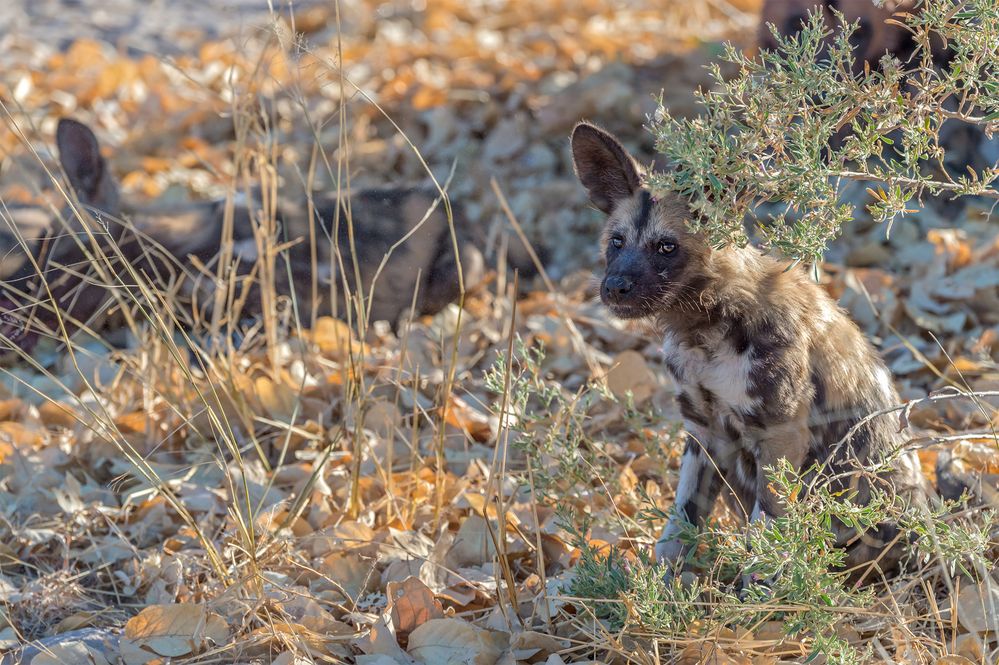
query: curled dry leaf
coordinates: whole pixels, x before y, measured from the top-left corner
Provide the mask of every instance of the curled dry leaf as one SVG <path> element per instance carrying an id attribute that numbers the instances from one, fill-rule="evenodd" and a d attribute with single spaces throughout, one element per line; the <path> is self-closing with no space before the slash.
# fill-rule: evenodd
<path id="1" fill-rule="evenodd" d="M 127 665 L 143 665 L 156 656 L 175 657 L 197 654 L 212 645 L 225 644 L 229 637 L 229 629 L 222 617 L 208 611 L 204 605 L 193 603 L 181 603 L 172 605 L 155 605 L 147 607 L 126 623 L 124 635 L 121 641 L 121 655 Z"/>
<path id="2" fill-rule="evenodd" d="M 402 642 L 418 627 L 431 620 L 444 618 L 443 606 L 436 599 L 433 592 L 418 577 L 410 577 L 400 583 L 388 582 L 387 589 L 389 611 L 397 638 Z"/>
<path id="3" fill-rule="evenodd" d="M 457 618 L 444 618 L 429 621 L 420 626 L 410 635 L 408 649 L 410 654 L 428 664 L 441 665 L 495 665 L 509 645 L 510 638 L 508 634 L 484 629 Z"/>
<path id="4" fill-rule="evenodd" d="M 493 428 L 489 418 L 483 413 L 479 411 L 460 398 L 453 397 L 448 408 L 447 417 L 447 423 L 469 434 L 474 441 L 483 442 L 489 441 L 493 435 Z"/>

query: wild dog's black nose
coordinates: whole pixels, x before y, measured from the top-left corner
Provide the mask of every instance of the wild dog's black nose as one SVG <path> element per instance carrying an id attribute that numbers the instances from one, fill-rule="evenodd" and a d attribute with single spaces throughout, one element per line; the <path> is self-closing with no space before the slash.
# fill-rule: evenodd
<path id="1" fill-rule="evenodd" d="M 608 276 L 605 280 L 604 285 L 605 291 L 610 298 L 615 300 L 625 295 L 632 289 L 633 281 L 629 278 L 625 276 Z"/>

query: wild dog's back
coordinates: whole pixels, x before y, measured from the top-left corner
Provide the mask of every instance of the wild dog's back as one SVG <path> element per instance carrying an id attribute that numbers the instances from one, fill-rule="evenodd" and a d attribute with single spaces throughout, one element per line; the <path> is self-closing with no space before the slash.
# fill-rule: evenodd
<path id="1" fill-rule="evenodd" d="M 311 223 L 306 201 L 283 201 L 277 212 L 278 242 L 289 243 L 287 271 L 283 263 L 275 273 L 276 291 L 280 296 L 297 298 L 299 313 L 307 318 L 315 302 L 318 314 L 348 315 L 345 289 L 355 294 L 362 289 L 371 321 L 386 320 L 395 326 L 400 316 L 410 311 L 416 292 L 416 314 L 434 314 L 459 297 L 457 266 L 445 208 L 431 188 L 386 186 L 358 189 L 351 196 L 315 198 Z M 223 217 L 231 213 L 233 253 L 241 276 L 250 276 L 259 253 L 253 230 L 260 211 L 259 197 L 251 196 L 230 202 L 210 201 L 159 210 L 147 210 L 136 215 L 146 249 L 141 267 L 162 283 L 182 278 L 181 296 L 204 307 L 212 304 L 214 281 L 190 268 L 189 256 L 210 267 L 221 250 Z M 466 288 L 471 288 L 483 278 L 484 263 L 473 234 L 455 207 L 454 221 Z M 259 309 L 259 284 L 252 283 L 241 316 L 255 315 Z"/>
<path id="2" fill-rule="evenodd" d="M 436 191 L 429 187 L 382 187 L 362 189 L 349 199 L 328 199 L 317 207 L 319 226 L 332 242 L 321 242 L 320 264 L 341 293 L 345 284 L 355 294 L 359 287 L 370 304 L 370 320 L 386 320 L 393 324 L 415 304 L 416 314 L 434 314 L 459 297 L 458 260 L 460 256 L 463 282 L 468 289 L 481 281 L 485 264 L 472 230 L 465 224 L 458 206 L 452 206 L 452 219 L 449 225 L 446 207 Z M 342 313 L 345 305 L 341 297 L 338 310 Z M 455 241 L 451 236 L 451 223 L 455 229 Z M 334 247 L 339 251 L 340 257 L 335 256 Z M 453 251 L 457 243 L 458 255 Z"/>

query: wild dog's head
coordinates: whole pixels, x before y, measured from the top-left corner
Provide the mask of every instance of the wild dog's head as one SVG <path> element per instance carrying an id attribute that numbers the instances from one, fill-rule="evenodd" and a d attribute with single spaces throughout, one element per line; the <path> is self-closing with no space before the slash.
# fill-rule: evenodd
<path id="1" fill-rule="evenodd" d="M 913 43 L 908 31 L 888 21 L 897 12 L 912 10 L 916 4 L 915 0 L 890 0 L 879 7 L 869 0 L 765 0 L 761 12 L 758 40 L 760 48 L 776 49 L 776 43 L 768 24 L 773 24 L 781 35 L 788 36 L 797 34 L 808 17 L 809 11 L 821 13 L 826 29 L 834 30 L 839 25 L 832 12 L 837 11 L 843 14 L 846 20 L 859 24 L 850 39 L 854 54 L 854 69 L 862 72 L 866 61 L 874 68 L 886 52 L 890 53 L 903 60 L 911 54 Z"/>
<path id="2" fill-rule="evenodd" d="M 758 39 L 759 47 L 774 50 L 777 45 L 768 24 L 772 24 L 782 36 L 789 36 L 797 34 L 807 20 L 810 11 L 820 13 L 827 28 L 831 27 L 834 23 L 832 15 L 829 9 L 829 3 L 818 0 L 764 0 L 761 10 Z"/>
<path id="3" fill-rule="evenodd" d="M 592 124 L 579 123 L 572 133 L 571 144 L 576 174 L 588 192 L 591 202 L 608 216 L 602 238 L 606 269 L 600 285 L 600 298 L 615 316 L 627 319 L 651 317 L 673 310 L 695 307 L 711 249 L 702 237 L 691 233 L 686 226 L 689 210 L 682 200 L 673 196 L 657 199 L 643 186 L 641 168 L 615 137 Z"/>

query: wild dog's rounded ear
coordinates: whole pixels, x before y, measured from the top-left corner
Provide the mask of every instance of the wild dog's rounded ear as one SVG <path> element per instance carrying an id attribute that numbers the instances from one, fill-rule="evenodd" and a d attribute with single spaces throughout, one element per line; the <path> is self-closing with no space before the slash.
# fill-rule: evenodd
<path id="1" fill-rule="evenodd" d="M 100 149 L 96 136 L 86 125 L 72 119 L 64 118 L 59 120 L 56 133 L 56 140 L 59 153 L 60 163 L 75 192 L 82 202 L 95 205 L 102 193 L 102 181 L 108 176 L 105 162 L 100 153 Z"/>
<path id="2" fill-rule="evenodd" d="M 610 213 L 617 201 L 632 196 L 641 186 L 641 172 L 636 162 L 617 139 L 607 132 L 589 123 L 581 122 L 574 128 L 571 138 L 571 146 L 576 175 L 588 192 L 590 200 L 597 208 L 606 213 Z"/>

